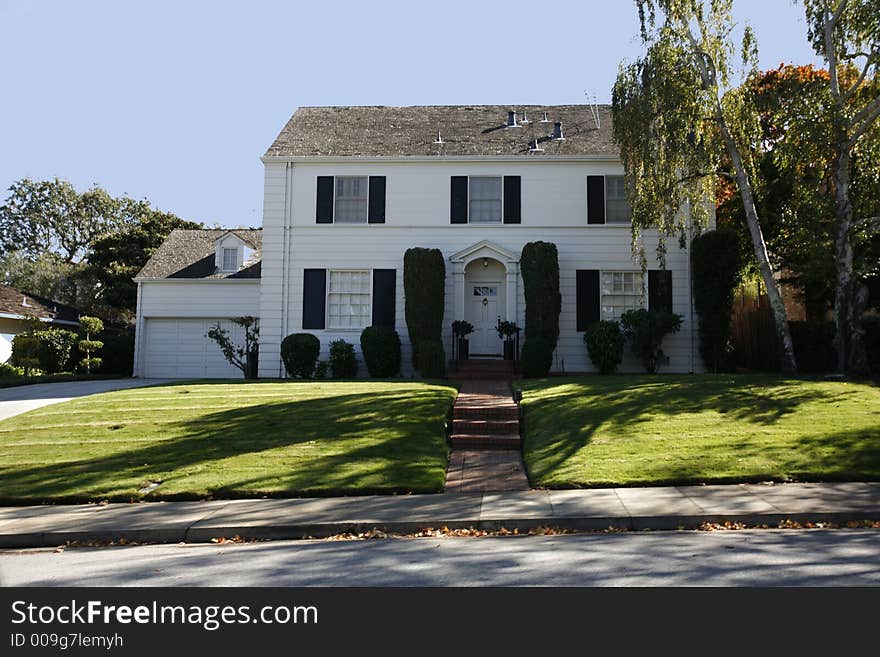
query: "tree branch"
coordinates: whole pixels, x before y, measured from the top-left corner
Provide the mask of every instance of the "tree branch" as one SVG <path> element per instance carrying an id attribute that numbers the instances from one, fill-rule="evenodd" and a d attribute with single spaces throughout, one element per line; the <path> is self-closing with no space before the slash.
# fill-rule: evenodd
<path id="1" fill-rule="evenodd" d="M 837 8 L 829 18 L 827 8 L 825 11 L 826 20 L 822 27 L 824 36 L 825 54 L 825 58 L 828 63 L 831 91 L 834 98 L 839 107 L 843 103 L 840 92 L 837 66 L 838 68 L 838 59 L 833 37 L 833 31 L 846 5 L 847 0 L 841 0 Z"/>
<path id="2" fill-rule="evenodd" d="M 848 140 L 848 146 L 851 148 L 856 142 L 871 126 L 880 116 L 880 97 L 877 97 L 857 114 L 850 123 L 853 130 Z"/>
<path id="3" fill-rule="evenodd" d="M 862 218 L 854 222 L 851 227 L 851 230 L 860 230 L 863 228 L 869 228 L 875 226 L 880 228 L 880 215 L 876 216 Z"/>
<path id="4" fill-rule="evenodd" d="M 878 51 L 874 50 L 870 55 L 866 55 L 868 58 L 858 78 L 852 86 L 844 92 L 843 97 L 844 101 L 847 101 L 855 95 L 873 64 L 878 57 Z"/>

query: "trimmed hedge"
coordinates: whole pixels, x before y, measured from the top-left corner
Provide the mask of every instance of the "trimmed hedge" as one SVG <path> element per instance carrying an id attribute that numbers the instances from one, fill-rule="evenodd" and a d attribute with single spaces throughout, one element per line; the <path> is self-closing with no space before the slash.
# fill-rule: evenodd
<path id="1" fill-rule="evenodd" d="M 613 373 L 621 362 L 623 357 L 624 337 L 620 329 L 619 323 L 615 321 L 603 321 L 592 322 L 584 334 L 584 339 L 591 362 L 596 366 L 600 373 L 605 374 Z"/>
<path id="2" fill-rule="evenodd" d="M 734 367 L 731 338 L 731 319 L 735 289 L 740 279 L 743 262 L 739 238 L 735 231 L 723 228 L 704 233 L 695 238 L 692 243 L 693 292 L 695 309 L 699 317 L 699 350 L 708 371 L 713 372 L 733 371 Z"/>
<path id="3" fill-rule="evenodd" d="M 559 276 L 558 251 L 555 244 L 541 241 L 527 243 L 523 248 L 520 263 L 524 287 L 525 309 L 525 335 L 527 343 L 530 338 L 541 338 L 547 343 L 551 352 L 555 350 L 559 334 L 559 317 L 561 309 L 561 298 Z"/>
<path id="4" fill-rule="evenodd" d="M 387 327 L 377 327 L 371 326 L 364 329 L 360 338 L 361 349 L 366 367 L 371 377 L 378 378 L 387 378 L 397 376 L 400 371 L 401 363 L 401 343 L 398 333 L 394 329 Z"/>
<path id="5" fill-rule="evenodd" d="M 329 357 L 329 364 L 332 378 L 350 379 L 356 377 L 358 369 L 358 363 L 353 344 L 341 339 L 330 342 Z"/>
<path id="6" fill-rule="evenodd" d="M 55 374 L 67 371 L 76 371 L 75 352 L 79 336 L 70 330 L 53 328 L 34 332 L 33 336 L 38 341 L 37 356 L 39 369 L 48 374 Z M 16 347 L 14 341 L 12 349 Z"/>
<path id="7" fill-rule="evenodd" d="M 418 344 L 418 359 L 416 363 L 416 367 L 423 378 L 443 378 L 445 375 L 445 354 L 442 341 L 438 340 L 425 340 Z"/>
<path id="8" fill-rule="evenodd" d="M 521 360 L 522 375 L 528 378 L 538 378 L 547 376 L 552 365 L 553 351 L 548 341 L 541 337 L 532 337 L 526 339 L 522 349 Z"/>
<path id="9" fill-rule="evenodd" d="M 308 333 L 299 333 L 286 336 L 281 342 L 281 356 L 287 372 L 290 377 L 312 378 L 320 350 L 320 340 L 315 336 Z"/>
<path id="10" fill-rule="evenodd" d="M 445 263 L 441 250 L 416 247 L 406 250 L 404 257 L 404 273 L 405 317 L 412 349 L 412 363 L 418 370 L 419 345 L 429 341 L 441 341 L 441 336 L 445 302 Z"/>

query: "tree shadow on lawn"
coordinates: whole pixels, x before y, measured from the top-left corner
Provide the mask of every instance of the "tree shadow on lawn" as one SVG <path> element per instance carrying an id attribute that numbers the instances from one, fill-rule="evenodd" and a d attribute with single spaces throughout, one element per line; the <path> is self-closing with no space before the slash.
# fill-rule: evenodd
<path id="1" fill-rule="evenodd" d="M 600 429 L 611 428 L 619 432 L 624 429 L 636 434 L 642 426 L 657 421 L 658 417 L 700 413 L 710 409 L 730 419 L 766 427 L 773 425 L 797 412 L 805 404 L 819 401 L 829 404 L 844 401 L 858 394 L 855 390 L 841 389 L 835 392 L 799 386 L 797 382 L 775 378 L 713 377 L 690 376 L 685 378 L 644 377 L 630 378 L 626 381 L 613 377 L 591 377 L 582 381 L 559 381 L 559 392 L 534 389 L 535 397 L 528 399 L 529 383 L 523 385 L 525 393 L 525 426 L 526 452 L 540 452 L 541 472 L 550 472 L 589 444 Z M 527 457 L 531 478 L 533 465 Z M 808 427 L 810 418 L 805 417 L 804 422 Z"/>
<path id="2" fill-rule="evenodd" d="M 262 493 L 250 486 L 259 481 L 283 482 L 284 488 L 265 491 L 274 494 L 296 494 L 302 491 L 346 492 L 407 491 L 434 491 L 442 489 L 446 463 L 445 422 L 448 407 L 442 401 L 449 394 L 442 391 L 368 392 L 254 405 L 220 411 L 168 424 L 169 430 L 184 435 L 136 449 L 93 458 L 60 462 L 26 468 L 0 468 L 0 500 L 43 500 L 63 497 L 70 503 L 98 499 L 176 499 L 201 497 L 206 493 L 221 496 L 238 491 L 250 496 Z M 314 442 L 315 457 L 304 456 L 301 448 L 287 460 L 284 454 L 273 454 L 263 466 L 250 459 L 237 474 L 250 476 L 250 480 L 237 481 L 234 462 L 210 475 L 217 484 L 206 491 L 188 491 L 180 486 L 163 495 L 161 486 L 147 498 L 139 498 L 137 488 L 158 477 L 168 482 L 187 477 L 187 470 L 220 467 L 215 462 L 233 457 L 252 455 L 287 446 L 301 446 Z M 275 469 L 262 475 L 259 471 L 262 467 Z M 305 461 L 311 467 L 295 469 Z M 282 471 L 288 461 L 290 470 Z"/>

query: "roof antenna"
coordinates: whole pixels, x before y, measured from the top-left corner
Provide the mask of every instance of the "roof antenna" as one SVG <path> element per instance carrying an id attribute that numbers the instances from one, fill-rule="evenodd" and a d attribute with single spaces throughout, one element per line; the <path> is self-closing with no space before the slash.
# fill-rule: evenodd
<path id="1" fill-rule="evenodd" d="M 589 103 L 589 109 L 597 130 L 601 130 L 601 123 L 599 113 L 599 111 L 596 94 L 593 94 L 592 103 Z M 586 96 L 589 98 L 585 89 L 584 94 Z"/>
<path id="2" fill-rule="evenodd" d="M 442 138 L 441 133 L 438 129 L 437 139 L 433 141 L 433 144 L 438 145 L 442 145 L 446 143 Z"/>

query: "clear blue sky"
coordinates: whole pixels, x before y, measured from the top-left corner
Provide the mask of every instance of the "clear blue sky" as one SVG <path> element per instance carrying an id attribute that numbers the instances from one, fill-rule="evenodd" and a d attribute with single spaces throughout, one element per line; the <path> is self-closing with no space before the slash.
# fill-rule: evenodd
<path id="1" fill-rule="evenodd" d="M 229 226 L 261 224 L 262 168 L 259 158 L 297 106 L 312 105 L 518 104 L 583 103 L 585 91 L 607 103 L 620 60 L 639 56 L 637 15 L 633 3 L 625 0 L 534 1 L 344 2 L 288 2 L 238 1 L 0 0 L 0 189 L 5 199 L 9 185 L 19 178 L 66 178 L 81 190 L 96 182 L 114 195 L 129 194 L 186 218 Z M 734 0 L 739 21 L 749 21 L 758 35 L 762 67 L 816 61 L 806 42 L 802 7 L 787 0 Z"/>

